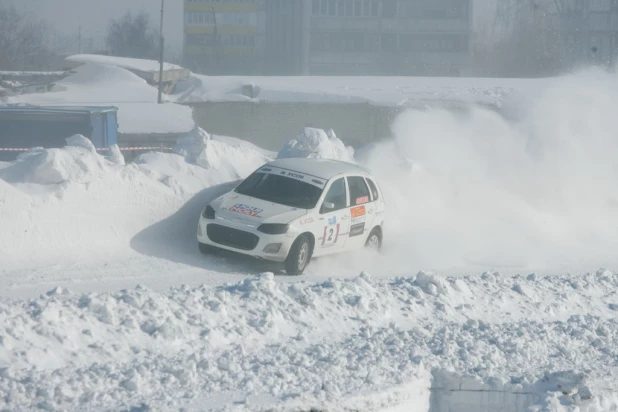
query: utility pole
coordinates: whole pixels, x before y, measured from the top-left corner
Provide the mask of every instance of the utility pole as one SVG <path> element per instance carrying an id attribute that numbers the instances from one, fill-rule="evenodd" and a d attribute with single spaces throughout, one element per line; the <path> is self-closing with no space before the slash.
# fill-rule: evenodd
<path id="1" fill-rule="evenodd" d="M 213 74 L 217 74 L 217 70 L 216 70 L 218 59 L 218 49 L 217 45 L 218 39 L 217 40 L 218 35 L 217 30 L 217 21 L 216 14 L 214 6 L 212 6 L 212 13 L 214 26 L 213 31 L 213 57 L 212 66 L 211 71 L 212 69 Z"/>
<path id="2" fill-rule="evenodd" d="M 161 0 L 161 8 L 160 31 L 160 54 L 159 65 L 160 63 L 159 71 L 158 94 L 158 103 L 161 104 L 162 102 L 163 73 L 164 46 L 163 26 L 164 14 L 164 0 Z"/>
<path id="3" fill-rule="evenodd" d="M 81 54 L 82 52 L 82 27 L 80 24 L 78 31 L 78 54 Z"/>

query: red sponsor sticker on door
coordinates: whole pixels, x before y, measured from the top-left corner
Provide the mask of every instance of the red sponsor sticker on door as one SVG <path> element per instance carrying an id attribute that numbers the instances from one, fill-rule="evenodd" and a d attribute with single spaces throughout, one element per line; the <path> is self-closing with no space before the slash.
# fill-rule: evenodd
<path id="1" fill-rule="evenodd" d="M 365 206 L 360 206 L 358 207 L 354 207 L 350 209 L 351 213 L 351 217 L 354 218 L 358 217 L 363 216 L 367 213 L 366 212 Z"/>
<path id="2" fill-rule="evenodd" d="M 368 203 L 369 201 L 369 197 L 367 196 L 362 196 L 364 197 L 359 197 L 356 199 L 356 203 L 357 205 L 359 204 Z"/>

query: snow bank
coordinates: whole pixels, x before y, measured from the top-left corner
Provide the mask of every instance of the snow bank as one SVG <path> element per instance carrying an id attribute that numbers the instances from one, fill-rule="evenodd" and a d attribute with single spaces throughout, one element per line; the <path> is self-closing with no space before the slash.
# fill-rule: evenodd
<path id="1" fill-rule="evenodd" d="M 141 155 L 134 160 L 134 164 L 138 165 L 140 170 L 153 179 L 161 182 L 172 189 L 178 195 L 182 197 L 196 193 L 205 188 L 211 187 L 229 181 L 234 181 L 245 177 L 264 164 L 272 160 L 272 156 L 250 144 L 210 135 L 202 129 L 198 128 L 179 139 L 172 153 L 149 152 Z"/>
<path id="2" fill-rule="evenodd" d="M 416 386 L 419 405 L 428 404 L 429 390 L 436 391 L 460 383 L 458 390 L 490 390 L 538 394 L 536 400 L 566 392 L 575 406 L 602 392 L 596 385 L 605 378 L 605 365 L 612 365 L 618 350 L 618 323 L 610 306 L 615 300 L 611 292 L 618 287 L 618 276 L 603 271 L 578 277 L 561 276 L 530 280 L 493 276 L 438 279 L 442 286 L 431 291 L 431 274 L 392 280 L 375 280 L 365 273 L 355 278 L 318 283 L 276 283 L 268 273 L 233 284 L 216 287 L 175 288 L 164 294 L 142 288 L 111 293 L 74 294 L 60 288 L 29 302 L 0 299 L 0 371 L 0 408 L 47 406 L 54 409 L 97 408 L 124 408 L 141 405 L 179 407 L 192 400 L 240 393 L 245 399 L 267 395 L 275 402 L 294 402 L 307 408 L 339 407 L 348 400 L 367 397 L 405 385 Z M 524 282 L 541 300 L 523 298 L 512 289 L 515 284 Z"/>
<path id="3" fill-rule="evenodd" d="M 342 141 L 338 139 L 332 129 L 327 132 L 321 129 L 305 127 L 296 137 L 285 144 L 285 145 L 278 154 L 277 158 L 318 158 L 333 159 L 354 162 L 354 150 L 350 147 L 346 147 Z"/>
<path id="4" fill-rule="evenodd" d="M 218 170 L 223 171 L 228 175 L 238 178 L 245 177 L 259 167 L 268 161 L 273 160 L 266 155 L 264 151 L 246 142 L 236 140 L 212 138 L 207 132 L 200 128 L 196 129 L 177 140 L 177 144 L 173 149 L 174 152 L 186 158 L 187 162 L 197 165 L 207 170 Z"/>
<path id="5" fill-rule="evenodd" d="M 0 171 L 0 179 L 13 183 L 30 183 L 44 185 L 70 183 L 86 183 L 103 173 L 106 167 L 111 167 L 111 163 L 106 161 L 102 156 L 98 155 L 94 146 L 90 140 L 81 135 L 76 135 L 66 139 L 68 147 L 61 149 L 52 149 L 34 148 L 20 155 L 14 163 Z"/>
<path id="6" fill-rule="evenodd" d="M 58 87 L 61 91 L 21 95 L 8 98 L 8 103 L 26 103 L 36 105 L 69 105 L 110 106 L 118 107 L 119 133 L 132 134 L 148 133 L 157 134 L 166 134 L 187 133 L 195 127 L 191 107 L 174 104 L 157 104 L 157 89 L 149 85 L 146 81 L 129 71 L 119 67 L 101 64 L 89 63 L 75 69 L 74 73 L 57 83 Z"/>
<path id="7" fill-rule="evenodd" d="M 109 160 L 98 154 L 90 141 L 82 136 L 67 138 L 67 147 L 55 149 L 36 148 L 24 153 L 14 162 L 7 162 L 0 167 L 0 258 L 5 269 L 25 259 L 35 251 L 37 260 L 56 260 L 80 254 L 80 259 L 103 258 L 108 255 L 126 256 L 130 251 L 129 243 L 137 233 L 174 213 L 195 194 L 207 188 L 242 178 L 270 159 L 266 154 L 247 145 L 229 140 L 210 140 L 204 158 L 210 162 L 207 168 L 192 164 L 179 154 L 145 153 L 129 165 L 123 166 L 124 159 L 118 153 Z"/>

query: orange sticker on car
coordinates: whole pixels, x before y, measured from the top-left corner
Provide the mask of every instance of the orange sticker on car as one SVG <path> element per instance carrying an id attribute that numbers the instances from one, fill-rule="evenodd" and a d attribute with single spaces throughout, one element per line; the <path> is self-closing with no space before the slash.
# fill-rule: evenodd
<path id="1" fill-rule="evenodd" d="M 357 206 L 359 207 L 355 207 L 351 208 L 351 217 L 354 218 L 358 217 L 363 216 L 366 214 L 366 210 L 365 206 Z"/>

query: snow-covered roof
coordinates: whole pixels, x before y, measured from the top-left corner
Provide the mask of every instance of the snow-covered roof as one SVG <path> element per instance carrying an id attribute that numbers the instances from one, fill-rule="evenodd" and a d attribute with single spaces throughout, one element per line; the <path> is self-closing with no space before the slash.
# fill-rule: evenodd
<path id="1" fill-rule="evenodd" d="M 159 72 L 159 62 L 155 60 L 151 60 L 131 58 L 120 57 L 101 55 L 81 54 L 66 57 L 65 62 L 81 64 L 93 63 L 111 65 L 130 70 L 146 72 Z M 183 70 L 182 67 L 174 64 L 164 63 L 164 70 Z"/>
<path id="2" fill-rule="evenodd" d="M 157 89 L 130 71 L 119 67 L 90 63 L 79 67 L 68 77 L 56 84 L 60 91 L 44 93 L 25 94 L 8 98 L 8 104 L 26 104 L 49 107 L 54 106 L 83 106 L 96 107 L 113 106 L 118 108 L 119 133 L 128 134 L 170 134 L 187 133 L 195 127 L 191 107 L 171 103 L 157 104 Z"/>
<path id="3" fill-rule="evenodd" d="M 111 106 L 45 106 L 23 105 L 8 105 L 4 106 L 0 106 L 0 112 L 13 113 L 56 113 L 60 112 L 67 113 L 100 113 L 113 112 L 118 110 L 117 107 Z"/>

